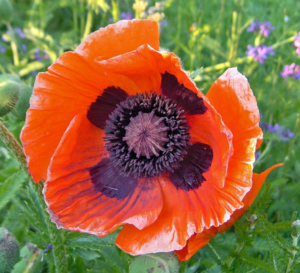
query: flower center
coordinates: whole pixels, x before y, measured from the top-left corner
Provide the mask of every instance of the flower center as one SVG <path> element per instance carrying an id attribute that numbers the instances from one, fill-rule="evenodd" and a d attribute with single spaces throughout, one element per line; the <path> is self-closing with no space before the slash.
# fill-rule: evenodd
<path id="1" fill-rule="evenodd" d="M 155 115 L 155 110 L 150 113 L 144 113 L 140 112 L 135 118 L 131 117 L 129 125 L 125 127 L 126 133 L 123 139 L 127 142 L 129 149 L 128 149 L 130 153 L 133 150 L 136 154 L 137 158 L 140 158 L 140 156 L 145 156 L 148 160 L 154 154 L 157 158 L 159 155 L 158 151 L 166 151 L 163 147 L 169 139 L 167 137 L 167 131 L 170 129 L 164 125 L 165 118 L 163 117 L 160 118 Z"/>
<path id="2" fill-rule="evenodd" d="M 110 158 L 113 164 L 120 173 L 126 176 L 132 175 L 136 177 L 146 177 L 159 176 L 162 172 L 167 171 L 172 172 L 179 167 L 180 162 L 186 153 L 188 142 L 190 138 L 189 133 L 189 127 L 184 115 L 185 111 L 181 108 L 177 106 L 177 102 L 161 95 L 144 93 L 129 97 L 118 105 L 106 121 L 105 134 L 105 142 L 106 148 L 110 153 Z"/>

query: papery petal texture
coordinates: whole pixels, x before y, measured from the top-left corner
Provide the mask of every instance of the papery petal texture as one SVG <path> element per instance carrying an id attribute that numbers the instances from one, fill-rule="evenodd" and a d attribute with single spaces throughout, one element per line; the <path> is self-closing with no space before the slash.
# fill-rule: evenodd
<path id="1" fill-rule="evenodd" d="M 124 225 L 115 242 L 123 250 L 133 255 L 150 253 L 175 251 L 182 260 L 190 257 L 225 225 L 234 219 L 234 215 L 247 207 L 247 193 L 257 194 L 259 187 L 253 184 L 257 179 L 253 174 L 253 164 L 255 160 L 255 150 L 262 142 L 262 132 L 259 126 L 259 113 L 256 100 L 246 78 L 235 69 L 229 69 L 213 84 L 206 97 L 198 88 L 181 65 L 180 60 L 173 52 L 159 52 L 159 34 L 157 22 L 148 20 L 124 20 L 92 33 L 72 52 L 66 52 L 44 72 L 37 76 L 25 124 L 21 134 L 29 170 L 35 181 L 45 180 L 43 191 L 51 219 L 58 227 L 103 236 Z M 260 184 L 265 177 L 261 175 Z"/>
<path id="2" fill-rule="evenodd" d="M 246 195 L 243 200 L 244 207 L 235 211 L 231 216 L 229 220 L 218 227 L 213 227 L 204 230 L 200 233 L 196 233 L 190 237 L 185 247 L 178 251 L 175 251 L 176 254 L 181 261 L 185 261 L 189 259 L 198 252 L 198 250 L 208 244 L 211 238 L 216 237 L 217 233 L 221 233 L 225 231 L 231 227 L 246 211 L 246 209 L 250 207 L 254 201 L 262 186 L 267 177 L 272 170 L 284 164 L 277 164 L 268 169 L 260 174 L 253 173 L 253 185 L 250 191 Z"/>

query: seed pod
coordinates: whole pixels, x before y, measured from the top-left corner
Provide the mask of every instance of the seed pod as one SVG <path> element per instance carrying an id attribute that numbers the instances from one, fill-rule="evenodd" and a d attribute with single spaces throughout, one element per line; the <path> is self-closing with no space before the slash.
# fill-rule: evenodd
<path id="1" fill-rule="evenodd" d="M 29 107 L 29 103 L 30 97 L 32 93 L 32 87 L 29 86 L 23 83 L 21 83 L 20 86 L 21 86 L 20 93 L 20 97 L 18 102 L 14 109 L 13 109 L 11 113 L 16 117 L 21 120 L 25 120 L 26 115 L 26 111 L 27 111 Z"/>
<path id="2" fill-rule="evenodd" d="M 9 273 L 13 267 L 18 261 L 20 256 L 20 251 L 18 242 L 14 236 L 10 233 L 9 233 L 7 229 L 1 227 L 0 230 L 0 272 L 3 273 Z"/>
<path id="3" fill-rule="evenodd" d="M 21 273 L 25 272 L 38 273 L 42 272 L 42 268 L 43 264 L 42 257 L 43 254 L 41 250 L 31 243 L 26 244 L 21 250 L 21 254 L 20 255 L 22 259 L 22 260 L 17 263 L 11 273 Z"/>
<path id="4" fill-rule="evenodd" d="M 12 81 L 21 83 L 21 80 L 18 75 L 10 74 L 1 74 L 0 77 L 0 84 L 7 81 L 11 80 Z"/>
<path id="5" fill-rule="evenodd" d="M 156 253 L 154 254 L 149 254 L 141 256 L 139 256 L 133 260 L 131 264 L 129 269 L 129 273 L 139 273 L 143 272 L 154 273 L 163 273 L 167 272 L 174 273 L 179 273 L 180 263 L 176 255 L 172 253 Z"/>
<path id="6" fill-rule="evenodd" d="M 4 22 L 5 23 L 9 23 L 12 19 L 13 12 L 13 8 L 9 0 L 0 0 L 0 21 Z"/>
<path id="7" fill-rule="evenodd" d="M 7 80 L 0 83 L 0 116 L 3 116 L 10 112 L 16 105 L 18 103 L 20 95 L 20 83 L 11 80 Z"/>

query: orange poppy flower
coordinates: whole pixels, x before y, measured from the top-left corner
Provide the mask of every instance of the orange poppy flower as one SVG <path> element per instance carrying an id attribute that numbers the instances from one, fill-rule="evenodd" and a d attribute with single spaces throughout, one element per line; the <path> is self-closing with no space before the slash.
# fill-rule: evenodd
<path id="1" fill-rule="evenodd" d="M 173 53 L 159 53 L 159 34 L 157 22 L 147 20 L 132 20 L 110 25 L 91 34 L 72 52 L 66 52 L 44 72 L 37 76 L 25 124 L 21 134 L 30 172 L 35 181 L 45 180 L 44 195 L 52 221 L 60 228 L 104 236 L 124 225 L 115 243 L 125 251 L 134 255 L 157 252 L 166 252 L 183 249 L 190 237 L 214 226 L 218 227 L 227 221 L 235 211 L 244 207 L 243 199 L 252 187 L 253 164 L 255 159 L 254 152 L 262 140 L 257 104 L 246 78 L 234 68 L 227 70 L 213 85 L 205 97 L 181 66 L 180 61 Z"/>

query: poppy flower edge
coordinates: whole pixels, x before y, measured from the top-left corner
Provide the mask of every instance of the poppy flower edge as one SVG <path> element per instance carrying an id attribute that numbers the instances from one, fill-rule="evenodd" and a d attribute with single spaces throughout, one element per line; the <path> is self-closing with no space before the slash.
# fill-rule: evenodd
<path id="1" fill-rule="evenodd" d="M 236 221 L 245 213 L 247 209 L 251 206 L 260 190 L 266 178 L 272 170 L 283 165 L 284 164 L 280 163 L 274 165 L 263 172 L 259 174 L 253 172 L 253 185 L 250 191 L 246 195 L 243 200 L 244 206 L 243 208 L 237 210 L 231 215 L 230 220 L 226 222 L 218 227 L 211 227 L 210 229 L 206 229 L 201 233 L 195 234 L 191 236 L 187 243 L 185 247 L 178 251 L 175 251 L 175 253 L 181 261 L 185 261 L 189 259 L 199 251 L 203 247 L 208 244 L 211 238 L 215 237 L 218 233 L 222 233 L 229 229 L 234 223 Z"/>
<path id="2" fill-rule="evenodd" d="M 155 22 L 147 20 L 131 20 L 111 25 L 91 34 L 72 52 L 66 52 L 44 72 L 37 76 L 25 124 L 21 136 L 30 172 L 37 183 L 41 179 L 46 180 L 43 193 L 52 220 L 58 227 L 103 236 L 124 225 L 116 241 L 120 248 L 133 255 L 157 252 L 168 252 L 182 249 L 194 234 L 213 227 L 217 227 L 228 221 L 233 213 L 244 206 L 243 199 L 252 186 L 253 165 L 255 158 L 254 153 L 262 138 L 262 132 L 258 125 L 259 114 L 255 98 L 245 77 L 233 69 L 229 69 L 214 84 L 205 97 L 183 68 L 174 53 L 159 53 L 158 28 Z"/>

